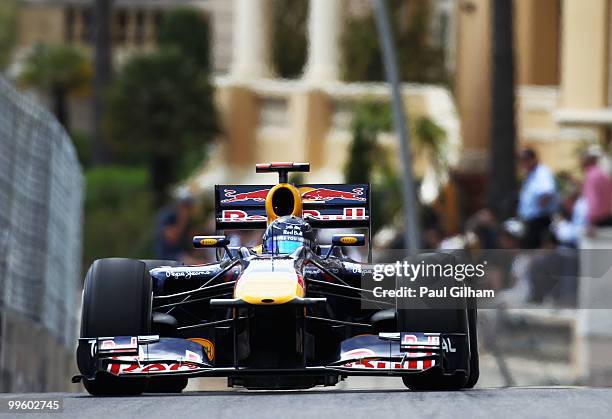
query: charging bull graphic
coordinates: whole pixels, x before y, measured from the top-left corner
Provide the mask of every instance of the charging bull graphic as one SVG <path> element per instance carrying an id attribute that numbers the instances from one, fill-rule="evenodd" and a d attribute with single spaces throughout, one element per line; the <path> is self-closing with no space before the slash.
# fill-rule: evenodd
<path id="1" fill-rule="evenodd" d="M 301 190 L 303 202 L 325 202 L 337 199 L 353 201 L 359 201 L 363 202 L 367 200 L 364 194 L 363 188 L 360 187 L 352 189 L 352 191 L 345 191 L 326 188 L 315 188 L 303 187 L 299 189 Z"/>
<path id="2" fill-rule="evenodd" d="M 263 189 L 252 191 L 245 192 L 241 193 L 236 193 L 236 190 L 232 189 L 224 189 L 224 195 L 226 199 L 221 200 L 221 203 L 242 202 L 251 200 L 257 202 L 265 202 L 269 189 Z"/>

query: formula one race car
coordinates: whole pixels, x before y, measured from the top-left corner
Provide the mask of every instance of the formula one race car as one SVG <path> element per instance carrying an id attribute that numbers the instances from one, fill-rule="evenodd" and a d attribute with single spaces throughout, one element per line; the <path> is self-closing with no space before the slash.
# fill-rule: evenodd
<path id="1" fill-rule="evenodd" d="M 91 395 L 122 395 L 149 392 L 181 392 L 191 377 L 228 377 L 228 385 L 257 389 L 304 389 L 319 385 L 331 386 L 351 375 L 398 376 L 411 389 L 453 390 L 473 387 L 479 375 L 475 308 L 465 307 L 426 310 L 398 308 L 396 303 L 375 300 L 362 285 L 362 278 L 372 272 L 371 251 L 366 262 L 358 262 L 345 255 L 345 247 L 369 245 L 370 197 L 368 184 L 325 184 L 293 185 L 288 182 L 289 171 L 309 171 L 308 163 L 271 163 L 256 165 L 256 172 L 279 172 L 279 182 L 276 186 L 248 185 L 219 185 L 215 187 L 215 212 L 218 235 L 193 237 L 194 247 L 216 249 L 218 262 L 186 267 L 175 261 L 139 260 L 116 258 L 95 260 L 87 273 L 83 294 L 81 337 L 78 344 L 77 361 L 81 375 L 75 376 L 73 382 L 82 381 Z M 253 248 L 229 246 L 230 240 L 219 232 L 233 229 L 266 229 L 261 244 Z M 335 234 L 328 245 L 318 243 L 316 233 L 325 228 L 367 229 L 367 234 Z M 422 254 L 419 260 L 455 263 L 451 254 Z"/>

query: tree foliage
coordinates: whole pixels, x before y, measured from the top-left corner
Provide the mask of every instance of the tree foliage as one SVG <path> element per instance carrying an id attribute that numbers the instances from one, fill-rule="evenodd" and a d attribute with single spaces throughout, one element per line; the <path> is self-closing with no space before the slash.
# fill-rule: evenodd
<path id="1" fill-rule="evenodd" d="M 444 53 L 443 49 L 432 44 L 428 38 L 431 6 L 429 1 L 406 2 L 405 0 L 388 0 L 389 14 L 398 57 L 398 64 L 401 80 L 424 83 L 448 83 L 448 78 L 444 63 Z M 342 61 L 342 73 L 345 80 L 350 82 L 367 81 L 385 81 L 385 74 L 378 34 L 373 13 L 364 16 L 349 17 L 346 22 L 341 40 L 343 52 Z M 406 5 L 410 5 L 413 9 L 409 14 Z"/>
<path id="2" fill-rule="evenodd" d="M 272 61 L 276 74 L 283 78 L 295 78 L 301 76 L 307 57 L 307 36 L 308 2 L 301 0 L 275 0 L 272 5 Z"/>
<path id="3" fill-rule="evenodd" d="M 442 172 L 448 167 L 447 148 L 447 135 L 445 130 L 430 118 L 425 116 L 422 116 L 415 119 L 412 125 L 412 143 L 415 147 L 415 154 L 422 154 L 429 162 L 437 172 Z"/>
<path id="4" fill-rule="evenodd" d="M 91 62 L 83 51 L 74 47 L 63 45 L 55 45 L 37 44 L 26 58 L 23 69 L 19 77 L 21 84 L 33 87 L 50 96 L 53 101 L 53 111 L 60 123 L 68 128 L 70 123 L 67 105 L 68 94 L 75 91 L 88 88 L 92 78 L 92 69 Z"/>
<path id="5" fill-rule="evenodd" d="M 180 8 L 171 11 L 164 16 L 158 34 L 158 45 L 163 48 L 166 47 L 177 47 L 183 55 L 194 61 L 196 65 L 205 70 L 210 70 L 210 31 L 208 21 L 204 15 L 192 9 Z"/>
<path id="6" fill-rule="evenodd" d="M 26 59 L 20 78 L 22 82 L 45 91 L 50 91 L 57 86 L 61 86 L 68 90 L 81 88 L 87 85 L 91 79 L 92 70 L 90 62 L 84 52 L 74 47 L 62 45 L 56 45 L 36 44 Z"/>
<path id="7" fill-rule="evenodd" d="M 350 158 L 345 165 L 345 181 L 349 183 L 372 183 L 372 225 L 374 234 L 391 220 L 399 208 L 399 180 L 385 153 L 378 144 L 378 136 L 380 132 L 391 131 L 391 114 L 389 104 L 384 102 L 374 101 L 366 101 L 356 105 L 354 110 L 351 128 L 353 138 L 349 150 Z"/>
<path id="8" fill-rule="evenodd" d="M 152 235 L 154 216 L 152 209 L 152 196 L 148 185 L 149 179 L 146 169 L 108 166 L 88 170 L 86 174 L 86 192 L 85 209 L 86 217 L 84 225 L 84 266 L 88 266 L 95 259 L 106 257 L 125 257 L 146 258 L 151 256 L 152 250 Z"/>
<path id="9" fill-rule="evenodd" d="M 383 149 L 378 142 L 378 134 L 392 130 L 391 110 L 389 104 L 385 102 L 366 100 L 355 107 L 351 126 L 352 140 L 349 150 L 349 159 L 344 167 L 345 181 L 349 183 L 372 183 L 372 224 L 374 233 L 386 225 L 391 224 L 400 211 L 402 204 L 399 198 L 401 191 L 401 178 L 396 169 L 387 150 Z M 446 131 L 427 116 L 414 117 L 411 127 L 411 143 L 413 147 L 413 156 L 421 156 L 425 159 L 437 170 L 443 170 L 447 167 L 446 150 Z"/>
<path id="10" fill-rule="evenodd" d="M 16 33 L 15 29 L 16 25 L 16 0 L 2 0 L 0 3 L 0 71 L 8 66 L 11 56 L 12 50 L 14 46 L 16 38 Z"/>
<path id="11" fill-rule="evenodd" d="M 210 143 L 218 132 L 217 115 L 213 99 L 213 89 L 208 79 L 208 75 L 192 60 L 185 56 L 178 48 L 166 47 L 152 54 L 135 57 L 127 63 L 119 75 L 109 97 L 109 112 L 107 124 L 114 146 L 124 155 L 138 160 L 139 158 L 149 166 L 157 205 L 162 205 L 166 200 L 168 187 L 179 179 L 180 174 L 184 173 L 184 165 L 188 157 L 193 154 L 204 157 L 205 146 Z"/>
<path id="12" fill-rule="evenodd" d="M 366 101 L 357 105 L 354 111 L 351 127 L 353 138 L 349 150 L 349 154 L 351 157 L 347 162 L 345 168 L 345 178 L 348 183 L 365 183 L 370 182 L 375 163 L 380 157 L 380 151 L 378 147 L 377 139 L 379 132 L 391 130 L 391 114 L 388 104 L 374 101 Z"/>

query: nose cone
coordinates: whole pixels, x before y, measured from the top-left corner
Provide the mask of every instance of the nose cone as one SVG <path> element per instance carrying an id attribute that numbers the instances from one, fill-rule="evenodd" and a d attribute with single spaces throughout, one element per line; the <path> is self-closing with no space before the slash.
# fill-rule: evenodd
<path id="1" fill-rule="evenodd" d="M 284 304 L 292 300 L 297 297 L 304 297 L 305 294 L 302 279 L 294 272 L 245 272 L 240 278 L 235 288 L 234 297 L 254 305 L 273 305 Z"/>

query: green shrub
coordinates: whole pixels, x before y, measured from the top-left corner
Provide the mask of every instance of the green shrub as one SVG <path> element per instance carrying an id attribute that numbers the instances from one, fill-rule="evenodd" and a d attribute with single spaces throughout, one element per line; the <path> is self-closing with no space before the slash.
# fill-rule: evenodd
<path id="1" fill-rule="evenodd" d="M 147 170 L 140 168 L 131 168 L 110 166 L 91 169 L 86 174 L 86 187 L 84 233 L 84 266 L 87 267 L 95 259 L 106 257 L 129 257 L 142 258 L 151 257 L 154 222 L 155 215 L 152 209 L 152 195 L 150 191 Z"/>
<path id="2" fill-rule="evenodd" d="M 307 57 L 307 28 L 308 2 L 303 0 L 276 0 L 271 4 L 272 14 L 272 61 L 276 74 L 283 78 L 295 78 L 301 76 Z"/>
<path id="3" fill-rule="evenodd" d="M 397 199 L 400 193 L 399 179 L 385 153 L 379 146 L 377 139 L 379 133 L 389 131 L 391 127 L 391 114 L 389 104 L 385 102 L 367 100 L 355 106 L 351 127 L 352 139 L 349 151 L 351 158 L 347 161 L 344 171 L 346 183 L 371 183 L 372 228 L 374 234 L 385 225 L 390 224 L 400 207 L 401 200 Z"/>
<path id="4" fill-rule="evenodd" d="M 210 31 L 208 21 L 204 15 L 192 9 L 186 9 L 180 8 L 171 11 L 164 16 L 157 36 L 159 45 L 163 47 L 175 47 L 179 49 L 184 56 L 189 58 L 201 68 L 205 70 L 210 70 Z"/>
<path id="5" fill-rule="evenodd" d="M 0 3 L 0 70 L 2 70 L 8 66 L 13 48 L 14 48 L 16 39 L 16 18 L 17 14 L 16 9 L 16 0 L 2 0 Z"/>
<path id="6" fill-rule="evenodd" d="M 110 92 L 108 112 L 106 123 L 116 155 L 123 156 L 126 162 L 141 162 L 149 167 L 156 205 L 161 206 L 167 202 L 169 188 L 194 169 L 193 165 L 204 160 L 207 145 L 214 139 L 219 131 L 216 108 L 213 99 L 214 90 L 208 79 L 208 74 L 183 55 L 179 49 L 166 47 L 152 54 L 133 57 L 123 68 Z"/>
<path id="7" fill-rule="evenodd" d="M 442 48 L 432 45 L 429 39 L 429 26 L 431 11 L 430 1 L 407 2 L 403 0 L 387 0 L 391 27 L 396 45 L 398 68 L 401 80 L 422 83 L 448 83 L 448 77 L 444 60 L 444 52 Z M 342 52 L 342 74 L 345 81 L 353 82 L 368 81 L 382 81 L 386 80 L 377 28 L 373 14 L 369 13 L 364 16 L 356 16 L 347 18 L 341 38 Z M 411 14 L 407 14 L 405 9 L 407 4 L 414 8 Z"/>

